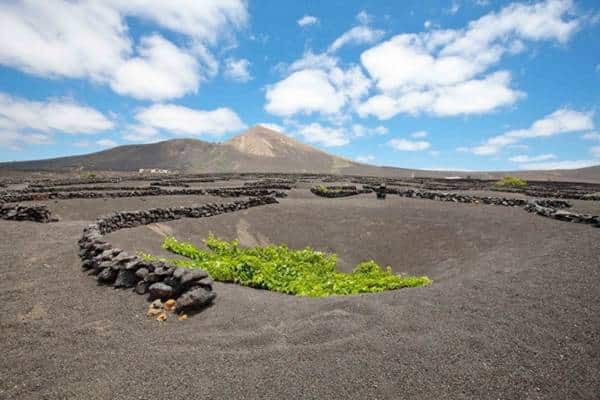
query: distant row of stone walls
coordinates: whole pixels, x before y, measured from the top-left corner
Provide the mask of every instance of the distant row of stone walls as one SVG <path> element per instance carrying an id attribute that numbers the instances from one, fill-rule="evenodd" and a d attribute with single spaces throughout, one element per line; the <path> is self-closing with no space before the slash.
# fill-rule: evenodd
<path id="1" fill-rule="evenodd" d="M 482 196 L 459 194 L 459 193 L 431 191 L 416 189 L 406 189 L 386 188 L 385 193 L 410 198 L 418 198 L 441 201 L 447 202 L 464 203 L 484 204 L 515 207 L 515 206 L 522 207 L 528 204 L 530 200 L 524 199 L 508 198 L 504 197 Z M 556 208 L 570 208 L 571 204 L 563 200 L 541 199 L 537 202 L 541 202 L 545 205 Z M 365 186 L 373 190 L 377 190 L 377 187 Z"/>
<path id="2" fill-rule="evenodd" d="M 103 191 L 99 192 L 89 191 L 65 192 L 33 193 L 29 193 L 25 191 L 13 192 L 0 192 L 0 203 L 10 203 L 28 201 L 39 201 L 55 199 L 59 199 L 63 200 L 70 199 L 116 198 L 157 196 L 178 195 L 210 195 L 222 197 L 256 197 L 265 196 L 286 197 L 287 193 L 283 192 L 266 189 L 242 187 L 234 188 L 194 189 L 187 188 L 166 190 L 161 188 L 147 189 L 139 188 L 135 190 L 117 191 Z"/>
<path id="3" fill-rule="evenodd" d="M 134 288 L 135 292 L 141 295 L 148 294 L 149 300 L 159 299 L 163 300 L 176 299 L 176 311 L 181 312 L 205 307 L 211 304 L 216 297 L 212 281 L 206 272 L 198 269 L 178 268 L 159 262 L 151 262 L 114 247 L 104 239 L 104 235 L 121 229 L 184 218 L 203 218 L 265 205 L 279 203 L 274 197 L 258 197 L 222 204 L 209 204 L 193 207 L 157 208 L 140 211 L 123 211 L 100 219 L 85 228 L 79 243 L 79 253 L 83 269 L 95 276 L 99 283 L 120 288 Z"/>
<path id="4" fill-rule="evenodd" d="M 490 190 L 504 192 L 521 193 L 531 197 L 553 198 L 578 200 L 595 201 L 600 201 L 600 195 L 581 191 L 565 190 L 558 190 L 548 189 L 544 190 L 536 189 L 522 189 L 500 188 L 490 188 Z"/>

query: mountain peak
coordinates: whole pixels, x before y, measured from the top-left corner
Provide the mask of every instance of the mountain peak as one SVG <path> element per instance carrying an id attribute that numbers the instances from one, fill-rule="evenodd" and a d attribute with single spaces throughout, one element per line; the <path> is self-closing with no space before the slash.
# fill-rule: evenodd
<path id="1" fill-rule="evenodd" d="M 300 142 L 282 133 L 261 125 L 257 125 L 238 135 L 232 138 L 223 144 L 230 146 L 243 153 L 256 156 L 269 157 L 285 157 L 291 153 L 306 152 L 321 152 L 313 147 Z"/>

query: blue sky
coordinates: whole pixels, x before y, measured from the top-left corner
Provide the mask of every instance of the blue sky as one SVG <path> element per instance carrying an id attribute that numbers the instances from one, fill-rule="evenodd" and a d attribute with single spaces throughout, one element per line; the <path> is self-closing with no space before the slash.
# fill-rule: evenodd
<path id="1" fill-rule="evenodd" d="M 7 1 L 0 1 L 0 161 L 23 160 L 87 153 L 122 144 L 145 143 L 177 137 L 188 137 L 221 142 L 258 123 L 270 126 L 331 153 L 372 164 L 428 169 L 497 170 L 571 168 L 600 164 L 600 6 L 596 0 L 555 0 L 516 2 L 481 0 L 432 1 L 298 1 L 182 0 L 165 2 L 144 0 L 62 1 Z"/>

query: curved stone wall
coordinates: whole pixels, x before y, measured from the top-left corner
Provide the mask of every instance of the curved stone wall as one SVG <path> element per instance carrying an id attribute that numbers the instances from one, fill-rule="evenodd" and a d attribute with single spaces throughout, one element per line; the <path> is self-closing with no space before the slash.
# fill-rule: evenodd
<path id="1" fill-rule="evenodd" d="M 120 229 L 183 218 L 202 218 L 259 206 L 279 203 L 274 197 L 260 197 L 223 204 L 209 204 L 193 207 L 157 208 L 140 211 L 123 211 L 98 220 L 85 228 L 82 237 L 79 241 L 79 255 L 82 261 L 82 267 L 96 277 L 99 283 L 113 286 L 117 288 L 134 288 L 135 292 L 141 295 L 148 293 L 149 300 L 160 299 L 177 299 L 176 310 L 178 312 L 205 307 L 215 299 L 216 295 L 213 290 L 212 281 L 206 272 L 198 269 L 178 268 L 158 262 L 151 262 L 114 247 L 104 239 L 103 235 Z"/>

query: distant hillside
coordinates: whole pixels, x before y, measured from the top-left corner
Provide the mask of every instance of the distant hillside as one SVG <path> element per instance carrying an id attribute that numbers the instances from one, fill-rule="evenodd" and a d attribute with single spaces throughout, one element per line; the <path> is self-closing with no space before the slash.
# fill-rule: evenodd
<path id="1" fill-rule="evenodd" d="M 509 173 L 526 179 L 545 180 L 575 180 L 600 182 L 600 165 L 576 170 L 493 172 L 470 172 L 428 171 L 386 167 L 380 167 L 359 163 L 332 155 L 293 139 L 283 134 L 259 125 L 254 127 L 222 144 L 211 143 L 192 139 L 176 139 L 148 144 L 121 146 L 91 154 L 43 160 L 5 163 L 0 163 L 0 169 L 18 171 L 46 171 L 55 172 L 79 170 L 112 171 L 136 171 L 141 168 L 156 168 L 201 173 L 244 172 L 311 173 L 361 175 L 404 177 L 423 177 L 468 176 L 485 179 L 495 179 Z"/>

